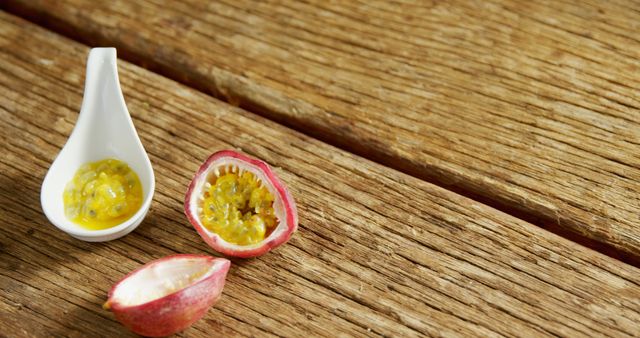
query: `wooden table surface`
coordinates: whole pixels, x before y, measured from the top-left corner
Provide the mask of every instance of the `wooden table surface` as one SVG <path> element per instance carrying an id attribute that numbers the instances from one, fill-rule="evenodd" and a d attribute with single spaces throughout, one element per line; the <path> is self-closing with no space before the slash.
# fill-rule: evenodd
<path id="1" fill-rule="evenodd" d="M 640 265 L 640 193 L 640 120 L 639 116 L 640 28 L 640 4 L 636 1 L 476 1 L 393 3 L 378 1 L 224 1 L 111 1 L 71 0 L 57 1 L 7 0 L 6 5 L 18 13 L 89 44 L 115 45 L 131 60 L 170 77 L 354 153 L 463 194 L 557 232 L 567 233 L 583 242 L 603 243 L 596 247 L 615 252 L 616 256 Z"/>
<path id="2" fill-rule="evenodd" d="M 341 1 L 331 2 L 155 1 L 7 1 L 0 4 L 7 12 L 0 14 L 0 125 L 4 154 L 0 162 L 0 232 L 0 336 L 33 336 L 116 337 L 130 335 L 101 306 L 111 285 L 131 270 L 151 260 L 175 253 L 215 254 L 186 221 L 181 204 L 189 180 L 202 161 L 215 150 L 235 148 L 271 163 L 291 190 L 299 206 L 300 229 L 287 244 L 257 259 L 234 260 L 221 301 L 181 337 L 237 336 L 640 336 L 640 79 L 640 3 L 631 1 L 467 2 L 402 3 Z M 44 175 L 73 128 L 81 104 L 86 58 L 90 45 L 118 47 L 120 78 L 129 110 L 156 172 L 156 194 L 148 216 L 136 232 L 108 243 L 87 243 L 69 237 L 47 222 L 39 206 L 39 191 Z"/>

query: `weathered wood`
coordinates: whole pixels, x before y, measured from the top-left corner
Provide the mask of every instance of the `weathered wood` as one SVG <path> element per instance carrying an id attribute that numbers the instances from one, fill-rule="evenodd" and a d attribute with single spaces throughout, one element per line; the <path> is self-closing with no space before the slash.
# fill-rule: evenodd
<path id="1" fill-rule="evenodd" d="M 0 132 L 4 150 L 0 162 L 0 332 L 12 336 L 123 336 L 127 334 L 101 306 L 111 285 L 125 273 L 150 260 L 174 253 L 212 253 L 182 215 L 182 198 L 188 182 L 202 160 L 215 150 L 234 146 L 273 164 L 298 201 L 301 227 L 289 243 L 260 258 L 234 262 L 220 303 L 183 335 L 191 337 L 230 336 L 417 336 L 422 335 L 473 336 L 640 336 L 640 278 L 639 270 L 483 205 L 420 180 L 337 149 L 122 61 L 119 65 L 123 91 L 136 126 L 154 165 L 158 186 L 149 215 L 138 229 L 124 238 L 106 243 L 88 243 L 70 238 L 48 223 L 39 208 L 39 188 L 47 168 L 71 131 L 81 103 L 85 60 L 88 48 L 9 15 L 0 14 Z"/>
<path id="2" fill-rule="evenodd" d="M 3 5 L 89 43 L 117 45 L 128 57 L 170 76 L 317 137 L 413 175 L 469 195 L 553 229 L 565 230 L 621 250 L 627 261 L 640 263 L 640 158 L 638 150 L 640 143 L 640 82 L 636 75 L 640 69 L 640 5 L 631 1 L 489 1 L 425 2 L 350 1 L 264 2 L 225 0 L 211 3 L 194 0 L 167 3 L 159 0 L 94 2 L 85 0 L 45 1 L 8 0 Z"/>

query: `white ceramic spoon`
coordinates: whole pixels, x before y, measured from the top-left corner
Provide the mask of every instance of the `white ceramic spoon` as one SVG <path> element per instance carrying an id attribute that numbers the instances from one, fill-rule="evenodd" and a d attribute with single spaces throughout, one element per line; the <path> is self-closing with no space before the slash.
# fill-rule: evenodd
<path id="1" fill-rule="evenodd" d="M 95 48 L 90 51 L 88 59 L 84 95 L 81 110 L 75 126 L 67 142 L 49 169 L 41 188 L 41 202 L 44 213 L 54 225 L 72 236 L 82 240 L 95 242 L 112 240 L 124 236 L 136 228 L 144 218 L 150 206 L 155 187 L 154 173 L 148 157 L 138 137 L 124 100 L 118 78 L 116 52 L 115 48 Z M 65 214 L 63 202 L 63 193 L 66 185 L 73 177 L 78 168 L 85 163 L 101 160 L 107 158 L 115 158 L 125 162 L 138 174 L 143 188 L 143 203 L 138 212 L 126 221 L 116 226 L 102 230 L 90 230 L 83 228 L 69 220 Z"/>

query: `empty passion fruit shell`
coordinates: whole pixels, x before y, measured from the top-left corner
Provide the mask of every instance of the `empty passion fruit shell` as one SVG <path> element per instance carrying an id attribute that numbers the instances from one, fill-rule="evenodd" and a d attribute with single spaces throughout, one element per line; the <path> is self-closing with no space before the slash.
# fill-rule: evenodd
<path id="1" fill-rule="evenodd" d="M 220 297 L 230 265 L 230 261 L 223 258 L 214 258 L 209 256 L 181 254 L 167 257 L 153 261 L 130 273 L 112 287 L 108 295 L 108 300 L 103 307 L 108 310 L 112 311 L 119 322 L 132 331 L 140 335 L 154 337 L 161 337 L 170 335 L 183 330 L 205 315 L 208 309 L 217 302 Z"/>
<path id="2" fill-rule="evenodd" d="M 297 229 L 298 221 L 296 207 L 293 198 L 282 183 L 266 163 L 231 150 L 224 150 L 215 153 L 208 158 L 197 172 L 188 189 L 185 200 L 185 214 L 201 236 L 213 249 L 225 255 L 245 258 L 259 256 L 286 242 Z"/>

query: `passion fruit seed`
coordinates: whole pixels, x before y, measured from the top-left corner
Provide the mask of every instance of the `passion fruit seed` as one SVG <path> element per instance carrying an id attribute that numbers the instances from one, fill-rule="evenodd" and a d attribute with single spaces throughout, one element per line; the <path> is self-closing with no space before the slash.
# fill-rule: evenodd
<path id="1" fill-rule="evenodd" d="M 259 243 L 274 229 L 278 222 L 273 207 L 274 197 L 253 172 L 241 171 L 234 165 L 221 168 L 210 174 L 202 194 L 202 203 L 199 210 L 202 223 L 207 229 L 217 234 L 227 242 L 240 245 L 249 245 Z"/>

